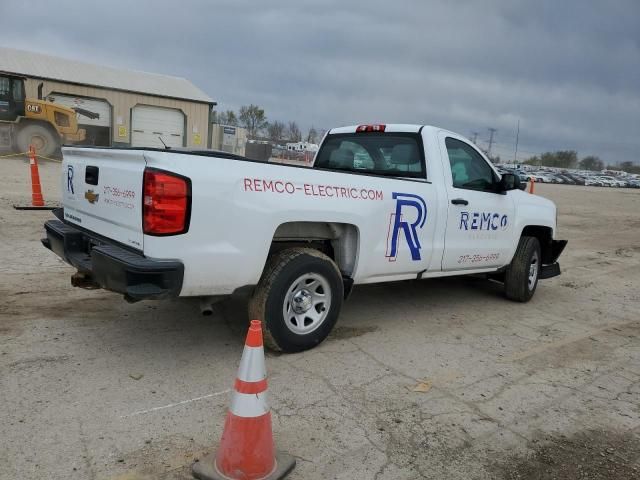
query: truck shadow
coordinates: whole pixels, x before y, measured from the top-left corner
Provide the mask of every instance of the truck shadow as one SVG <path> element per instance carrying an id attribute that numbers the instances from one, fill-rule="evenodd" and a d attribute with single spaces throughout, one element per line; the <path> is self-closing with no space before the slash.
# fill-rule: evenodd
<path id="1" fill-rule="evenodd" d="M 149 301 L 132 304 L 124 303 L 120 296 L 104 292 L 86 292 L 87 298 L 79 312 L 77 295 L 57 302 L 48 309 L 53 320 L 64 323 L 65 327 L 77 330 L 79 326 L 90 337 L 83 341 L 96 342 L 100 347 L 132 350 L 139 349 L 155 357 L 181 351 L 205 352 L 236 350 L 243 345 L 248 322 L 247 297 L 233 296 L 214 305 L 212 316 L 201 316 L 198 299 L 180 299 L 161 301 Z M 345 304 L 336 329 L 327 341 L 351 338 L 377 331 L 396 328 L 406 317 L 418 318 L 427 324 L 436 316 L 468 315 L 469 308 L 491 308 L 498 316 L 503 305 L 513 305 L 502 297 L 502 285 L 479 278 L 467 277 L 452 277 L 442 279 L 386 283 L 358 286 Z"/>
<path id="2" fill-rule="evenodd" d="M 350 336 L 349 329 L 366 330 L 366 318 L 374 309 L 377 317 L 391 317 L 408 307 L 416 312 L 438 309 L 449 309 L 453 311 L 470 303 L 494 303 L 497 310 L 503 302 L 509 302 L 504 298 L 502 283 L 490 281 L 480 276 L 452 277 L 361 285 L 355 287 L 351 296 L 343 303 L 343 309 L 336 328 L 344 328 L 334 333 L 328 338 L 342 338 Z M 225 300 L 216 305 L 213 316 L 218 319 L 240 338 L 244 338 L 248 321 L 247 308 L 248 297 L 237 296 Z M 373 331 L 379 328 L 372 325 L 368 329 Z"/>

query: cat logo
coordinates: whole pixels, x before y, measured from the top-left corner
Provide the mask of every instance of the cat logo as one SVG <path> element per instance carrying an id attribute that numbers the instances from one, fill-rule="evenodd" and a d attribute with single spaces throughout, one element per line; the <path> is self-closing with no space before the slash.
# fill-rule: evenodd
<path id="1" fill-rule="evenodd" d="M 89 203 L 93 204 L 97 202 L 99 198 L 99 194 L 94 193 L 93 190 L 87 190 L 84 195 L 85 199 L 87 199 Z"/>
<path id="2" fill-rule="evenodd" d="M 40 105 L 36 104 L 27 104 L 26 106 L 26 110 L 29 112 L 39 114 L 42 112 L 42 109 Z"/>

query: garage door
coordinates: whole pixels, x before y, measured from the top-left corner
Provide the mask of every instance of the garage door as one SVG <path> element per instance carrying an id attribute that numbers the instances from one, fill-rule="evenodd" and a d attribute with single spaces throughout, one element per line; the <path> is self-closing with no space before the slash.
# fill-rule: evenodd
<path id="1" fill-rule="evenodd" d="M 132 146 L 143 147 L 163 147 L 163 141 L 167 146 L 178 147 L 183 147 L 184 131 L 184 124 L 185 118 L 183 113 L 178 110 L 160 107 L 139 105 L 132 109 L 131 142 Z"/>
<path id="2" fill-rule="evenodd" d="M 98 118 L 93 119 L 77 113 L 78 124 L 105 127 L 111 128 L 111 108 L 109 103 L 101 99 L 83 98 L 65 94 L 52 93 L 46 98 L 56 103 L 72 108 L 80 108 L 98 114 Z"/>

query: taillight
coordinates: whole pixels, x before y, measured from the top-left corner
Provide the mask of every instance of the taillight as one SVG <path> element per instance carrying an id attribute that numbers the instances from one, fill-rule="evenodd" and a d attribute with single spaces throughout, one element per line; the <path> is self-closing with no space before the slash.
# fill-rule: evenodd
<path id="1" fill-rule="evenodd" d="M 145 168 L 143 184 L 143 230 L 146 235 L 172 235 L 184 233 L 188 230 L 189 222 L 191 194 L 191 186 L 188 178 L 162 171 Z"/>
<path id="2" fill-rule="evenodd" d="M 356 128 L 356 132 L 358 133 L 363 132 L 384 132 L 386 128 L 386 125 L 382 124 L 378 124 L 374 125 L 360 125 Z"/>

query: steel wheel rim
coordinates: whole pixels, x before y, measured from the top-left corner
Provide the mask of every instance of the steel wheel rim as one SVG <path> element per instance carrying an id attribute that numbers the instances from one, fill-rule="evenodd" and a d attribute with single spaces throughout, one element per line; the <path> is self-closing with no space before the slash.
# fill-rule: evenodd
<path id="1" fill-rule="evenodd" d="M 322 325 L 328 315 L 331 304 L 331 290 L 328 281 L 322 275 L 315 273 L 307 273 L 297 278 L 288 289 L 283 302 L 283 318 L 288 329 L 294 333 L 299 335 L 311 333 Z"/>
<path id="2" fill-rule="evenodd" d="M 43 137 L 39 135 L 33 135 L 31 138 L 31 143 L 37 151 L 40 150 L 44 149 L 46 145 L 46 139 Z"/>
<path id="3" fill-rule="evenodd" d="M 528 279 L 528 285 L 530 292 L 533 288 L 537 280 L 539 268 L 539 261 L 537 252 L 534 252 L 533 256 L 532 256 L 529 268 Z"/>

